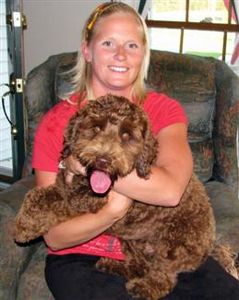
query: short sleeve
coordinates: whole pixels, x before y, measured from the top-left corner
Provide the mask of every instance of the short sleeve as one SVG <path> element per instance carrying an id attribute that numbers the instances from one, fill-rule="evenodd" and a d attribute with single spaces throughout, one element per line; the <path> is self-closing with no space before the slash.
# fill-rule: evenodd
<path id="1" fill-rule="evenodd" d="M 144 110 L 147 114 L 149 118 L 154 135 L 156 135 L 161 129 L 173 124 L 180 123 L 188 124 L 188 119 L 186 114 L 183 108 L 180 103 L 176 100 L 171 98 L 164 94 L 153 93 L 149 93 L 144 103 Z"/>
<path id="2" fill-rule="evenodd" d="M 34 141 L 32 163 L 32 167 L 39 170 L 53 172 L 58 172 L 58 166 L 61 153 L 63 146 L 64 135 L 64 131 L 70 119 L 77 110 L 76 106 L 71 105 L 65 101 L 59 103 L 46 113 L 46 114 L 42 119 L 36 131 Z"/>

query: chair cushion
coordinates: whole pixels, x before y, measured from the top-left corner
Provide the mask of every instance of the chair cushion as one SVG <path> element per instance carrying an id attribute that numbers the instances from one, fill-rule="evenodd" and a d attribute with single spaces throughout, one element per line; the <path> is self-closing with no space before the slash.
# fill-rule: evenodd
<path id="1" fill-rule="evenodd" d="M 72 52 L 62 58 L 56 69 L 55 84 L 55 94 L 58 98 L 62 98 L 65 94 L 69 93 L 72 89 L 72 84 L 70 81 L 71 73 L 67 72 L 70 70 L 75 66 L 77 59 L 77 52 Z"/>
<path id="2" fill-rule="evenodd" d="M 18 293 L 17 298 L 18 300 L 33 299 L 41 300 L 46 299 L 50 300 L 51 299 L 53 300 L 53 297 L 50 292 L 47 286 L 44 276 L 45 259 L 47 252 L 46 247 L 44 243 L 39 243 L 36 252 L 32 256 L 27 267 L 21 275 L 19 279 L 18 286 Z"/>
<path id="3" fill-rule="evenodd" d="M 0 202 L 0 264 L 0 279 L 1 277 L 0 286 L 0 299 L 16 299 L 16 294 L 18 278 L 28 259 L 29 253 L 29 248 L 23 247 L 18 247 L 15 243 L 12 237 L 12 229 L 15 216 L 15 211 L 9 206 L 1 201 Z M 3 192 L 2 191 L 0 194 L 1 196 Z"/>
<path id="4" fill-rule="evenodd" d="M 209 181 L 205 186 L 211 201 L 212 206 L 216 221 L 216 225 L 217 235 L 218 239 L 229 244 L 236 253 L 238 252 L 239 246 L 238 231 L 239 233 L 239 202 L 237 196 L 230 187 L 226 184 L 221 182 L 215 181 Z"/>

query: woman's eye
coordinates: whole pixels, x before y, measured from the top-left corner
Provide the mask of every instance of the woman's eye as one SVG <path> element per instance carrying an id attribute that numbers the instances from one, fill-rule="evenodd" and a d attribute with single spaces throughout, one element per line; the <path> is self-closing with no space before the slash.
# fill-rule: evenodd
<path id="1" fill-rule="evenodd" d="M 126 44 L 126 48 L 130 50 L 135 50 L 140 49 L 140 44 L 135 42 L 129 42 Z"/>
<path id="2" fill-rule="evenodd" d="M 109 47 L 112 46 L 112 42 L 110 41 L 104 41 L 102 44 L 105 46 Z"/>
<path id="3" fill-rule="evenodd" d="M 132 49 L 136 49 L 139 48 L 137 44 L 135 43 L 131 43 L 127 46 Z"/>

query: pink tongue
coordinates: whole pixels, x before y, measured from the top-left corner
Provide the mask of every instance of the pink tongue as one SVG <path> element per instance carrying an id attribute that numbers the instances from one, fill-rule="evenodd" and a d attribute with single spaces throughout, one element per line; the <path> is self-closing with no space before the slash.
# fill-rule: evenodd
<path id="1" fill-rule="evenodd" d="M 111 184 L 112 183 L 110 178 L 109 175 L 102 171 L 96 170 L 94 170 L 90 178 L 90 183 L 92 188 L 95 193 L 102 193 L 102 194 L 106 192 L 109 188 Z"/>

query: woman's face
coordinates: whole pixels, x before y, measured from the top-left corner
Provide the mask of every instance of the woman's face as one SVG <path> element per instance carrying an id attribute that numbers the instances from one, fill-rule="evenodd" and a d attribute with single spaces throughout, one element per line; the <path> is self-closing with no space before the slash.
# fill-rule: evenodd
<path id="1" fill-rule="evenodd" d="M 142 35 L 142 29 L 135 18 L 129 14 L 124 14 L 116 13 L 103 18 L 96 24 L 97 28 L 92 40 L 88 45 L 82 45 L 82 52 L 87 62 L 91 63 L 92 67 L 92 87 L 95 97 L 101 96 L 107 93 L 111 93 L 121 95 L 129 98 L 132 86 L 139 73 L 144 56 L 145 50 Z"/>

